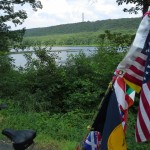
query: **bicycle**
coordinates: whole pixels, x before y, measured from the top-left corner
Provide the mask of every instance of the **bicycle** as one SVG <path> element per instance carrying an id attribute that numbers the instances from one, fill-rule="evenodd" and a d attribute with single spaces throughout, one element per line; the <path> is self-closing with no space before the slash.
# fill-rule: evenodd
<path id="1" fill-rule="evenodd" d="M 1 141 L 0 145 L 0 149 L 3 150 L 26 150 L 30 148 L 31 149 L 33 149 L 34 145 L 34 139 L 36 136 L 36 132 L 32 130 L 19 130 L 7 129 L 3 129 L 2 132 L 2 134 L 6 136 L 11 142 L 13 144 L 6 143 L 8 142 Z M 0 110 L 7 108 L 7 105 L 5 104 L 1 104 L 0 106 Z"/>

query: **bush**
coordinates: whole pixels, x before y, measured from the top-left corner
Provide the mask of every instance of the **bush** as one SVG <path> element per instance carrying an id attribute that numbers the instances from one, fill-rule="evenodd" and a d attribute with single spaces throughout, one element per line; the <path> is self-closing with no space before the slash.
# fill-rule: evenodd
<path id="1" fill-rule="evenodd" d="M 124 53 L 118 53 L 116 48 L 110 47 L 99 47 L 98 51 L 88 57 L 85 53 L 81 52 L 77 55 L 70 55 L 67 60 L 65 64 L 58 66 L 55 61 L 58 56 L 51 52 L 51 48 L 47 45 L 43 46 L 41 42 L 37 42 L 33 48 L 35 52 L 36 57 L 32 58 L 32 53 L 25 54 L 27 61 L 25 68 L 20 68 L 16 69 L 11 65 L 8 73 L 8 69 L 4 76 L 2 74 L 1 86 L 4 90 L 1 91 L 1 98 L 5 98 L 12 99 L 21 107 L 23 112 L 31 111 L 42 112 L 50 111 L 52 113 L 63 113 L 77 109 L 92 109 L 96 108 L 106 89 L 113 75 L 114 70 L 124 55 Z"/>

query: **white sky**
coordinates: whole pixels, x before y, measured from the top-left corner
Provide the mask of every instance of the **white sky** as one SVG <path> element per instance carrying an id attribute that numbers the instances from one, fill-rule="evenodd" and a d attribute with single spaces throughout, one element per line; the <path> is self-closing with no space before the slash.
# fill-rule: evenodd
<path id="1" fill-rule="evenodd" d="M 109 19 L 126 18 L 137 17 L 141 17 L 142 14 L 140 13 L 137 15 L 132 15 L 128 13 L 126 13 L 122 11 L 124 7 L 129 7 L 132 5 L 127 5 L 119 6 L 117 5 L 116 0 L 41 0 L 43 7 L 44 8 L 40 10 L 40 9 L 36 12 L 32 11 L 31 7 L 24 7 L 28 14 L 28 17 L 22 25 L 15 28 L 12 25 L 12 29 L 18 29 L 24 27 L 28 28 L 27 29 L 31 28 L 44 27 L 53 26 L 63 24 L 74 23 L 81 22 L 82 20 L 82 13 L 84 13 L 84 21 L 93 21 Z M 24 8 L 20 6 L 20 8 L 22 8 L 23 9 Z"/>

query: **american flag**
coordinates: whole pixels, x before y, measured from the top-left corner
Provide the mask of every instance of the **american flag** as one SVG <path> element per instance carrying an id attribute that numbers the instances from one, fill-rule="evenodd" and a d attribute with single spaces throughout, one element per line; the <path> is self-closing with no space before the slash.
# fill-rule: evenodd
<path id="1" fill-rule="evenodd" d="M 144 54 L 139 52 L 135 52 L 137 56 L 135 60 L 136 61 L 133 61 L 131 65 L 127 70 L 128 71 L 124 74 L 124 78 L 129 81 L 139 86 L 143 85 L 142 84 L 144 72 L 145 64 L 147 56 Z"/>
<path id="2" fill-rule="evenodd" d="M 150 45 L 150 33 L 149 33 L 146 38 L 145 42 L 144 47 L 143 49 L 137 48 L 136 49 L 132 54 L 132 56 L 126 58 L 124 63 L 126 64 L 126 68 L 124 72 L 125 72 L 123 76 L 123 77 L 126 81 L 126 83 L 138 93 L 140 92 L 143 80 L 144 73 L 146 61 L 147 59 L 147 51 L 149 51 Z"/>
<path id="3" fill-rule="evenodd" d="M 138 142 L 142 142 L 146 141 L 150 139 L 150 51 L 148 48 L 146 51 L 148 54 L 147 62 L 146 62 L 144 75 L 143 80 L 141 92 L 140 97 L 140 101 L 138 111 L 137 121 L 136 128 L 136 132 L 135 134 L 137 143 Z"/>

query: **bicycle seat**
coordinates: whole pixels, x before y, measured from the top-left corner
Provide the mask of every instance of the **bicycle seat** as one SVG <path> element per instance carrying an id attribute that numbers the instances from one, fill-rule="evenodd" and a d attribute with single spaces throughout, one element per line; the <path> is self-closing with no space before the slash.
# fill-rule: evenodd
<path id="1" fill-rule="evenodd" d="M 2 134 L 8 137 L 13 143 L 13 144 L 18 145 L 23 145 L 21 146 L 29 145 L 33 143 L 33 140 L 36 136 L 36 132 L 32 130 L 17 130 L 7 129 L 3 129 L 2 132 Z"/>

